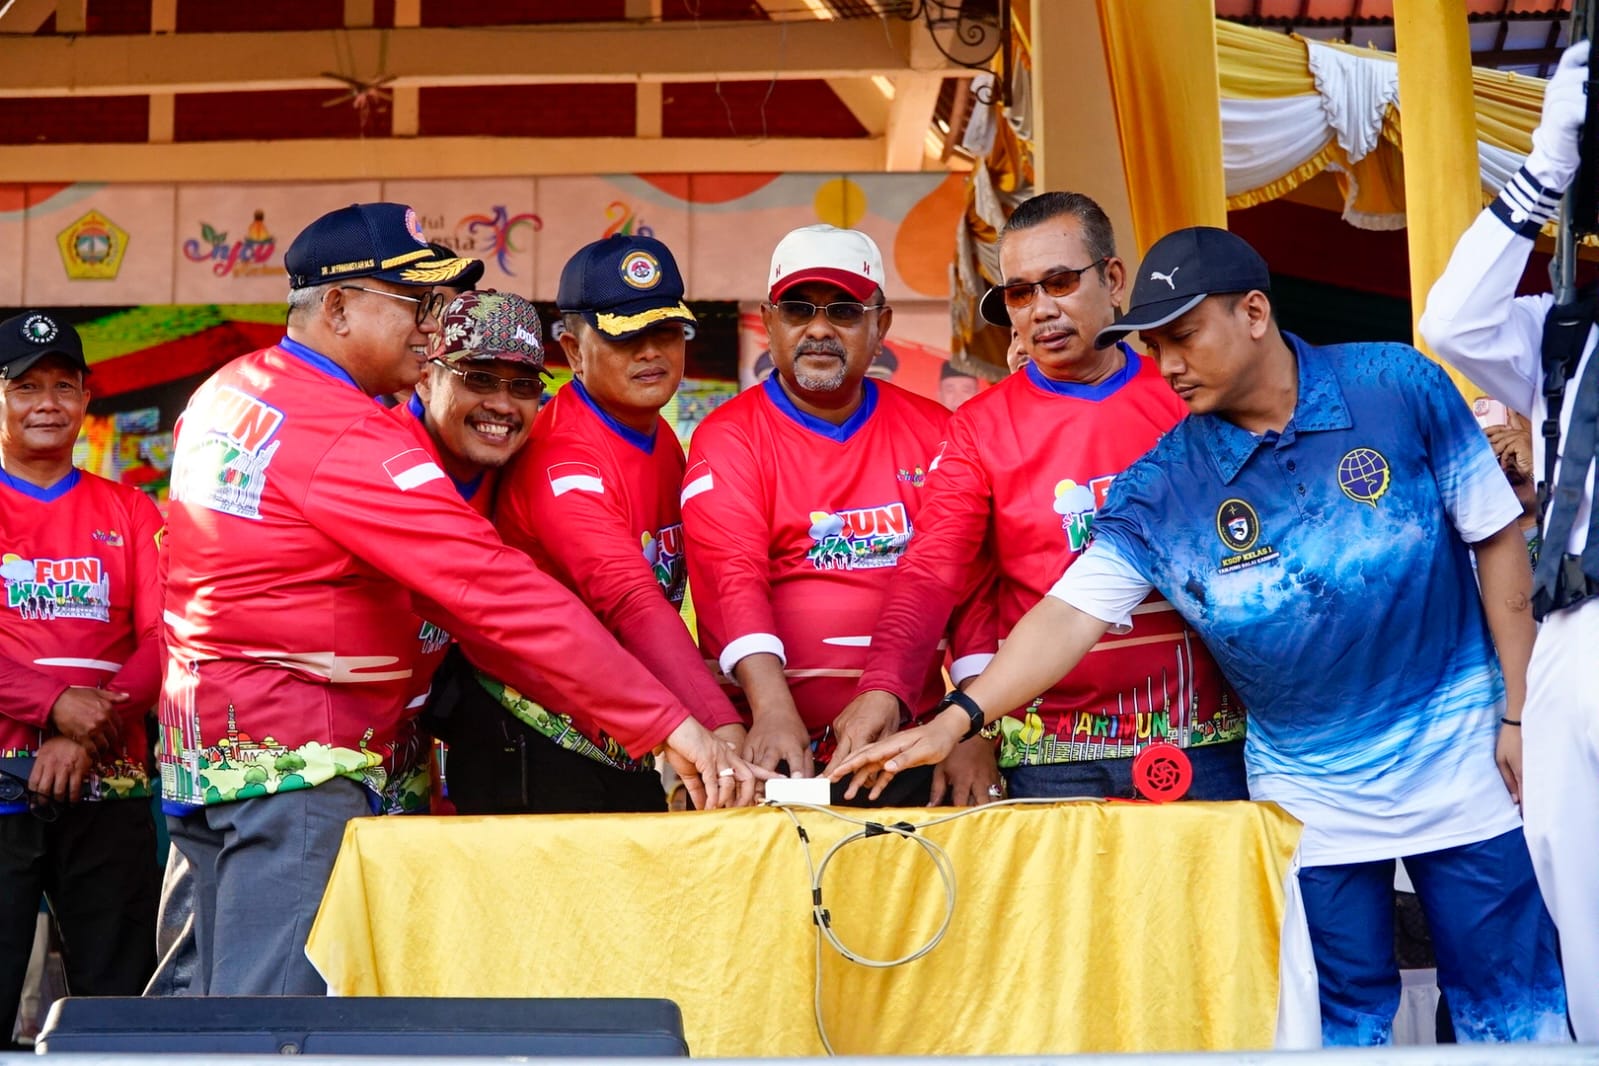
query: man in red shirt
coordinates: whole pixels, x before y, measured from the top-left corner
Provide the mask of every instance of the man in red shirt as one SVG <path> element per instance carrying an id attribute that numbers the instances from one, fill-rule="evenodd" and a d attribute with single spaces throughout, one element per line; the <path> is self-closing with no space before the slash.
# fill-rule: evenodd
<path id="1" fill-rule="evenodd" d="M 280 343 L 229 363 L 197 390 L 180 422 L 174 460 L 166 614 L 169 659 L 161 708 L 161 768 L 173 839 L 196 870 L 197 991 L 203 994 L 312 994 L 326 987 L 302 953 L 346 821 L 369 812 L 392 767 L 392 744 L 413 684 L 417 613 L 453 635 L 468 655 L 525 689 L 546 683 L 637 756 L 662 746 L 707 807 L 751 801 L 756 775 L 616 643 L 567 591 L 501 542 L 490 524 L 466 505 L 433 454 L 371 398 L 417 383 L 442 299 L 431 287 L 458 279 L 471 261 L 435 259 L 410 207 L 382 203 L 350 206 L 321 217 L 298 236 L 285 255 L 291 286 L 287 335 Z"/>
<path id="2" fill-rule="evenodd" d="M 883 266 L 877 246 L 863 233 L 822 225 L 793 230 L 773 251 L 768 303 L 762 309 L 776 371 L 765 382 L 718 407 L 695 431 L 682 496 L 690 578 L 704 650 L 738 686 L 752 723 L 743 751 L 758 766 L 809 777 L 826 761 L 836 731 L 841 748 L 852 738 L 833 718 L 854 690 L 883 600 L 902 575 L 899 566 L 907 545 L 919 536 L 925 483 L 949 414 L 939 405 L 867 375 L 893 317 L 882 292 Z M 948 790 L 956 804 L 987 802 L 999 789 L 991 754 L 968 744 L 939 773 L 904 783 L 885 803 L 937 803 Z M 942 654 L 936 635 L 906 667 L 910 713 L 930 709 L 942 693 Z M 948 630 L 953 601 L 927 622 L 940 636 Z"/>
<path id="3" fill-rule="evenodd" d="M 0 610 L 0 1048 L 8 1047 L 33 943 L 41 896 L 47 899 L 61 931 L 67 978 L 73 995 L 138 995 L 154 964 L 157 872 L 144 718 L 156 699 L 160 673 L 159 511 L 143 493 L 74 468 L 71 456 L 89 401 L 81 340 L 72 326 L 32 310 L 0 323 L 0 576 L 7 596 Z"/>
<path id="4" fill-rule="evenodd" d="M 492 517 L 501 472 L 528 441 L 544 390 L 545 365 L 541 326 L 536 306 L 518 295 L 487 290 L 458 293 L 440 314 L 438 331 L 429 338 L 427 370 L 394 415 L 436 458 L 463 500 L 480 515 Z M 449 634 L 433 623 L 419 617 L 415 667 L 407 709 L 418 716 L 403 723 L 396 745 L 396 772 L 384 790 L 383 813 L 447 813 L 433 810 L 432 735 L 447 734 L 463 674 L 470 677 L 474 669 L 462 658 L 436 678 L 454 642 Z M 507 715 L 498 712 L 486 725 L 498 731 L 515 725 Z M 429 701 L 436 687 L 441 698 Z"/>
<path id="5" fill-rule="evenodd" d="M 563 314 L 562 342 L 574 380 L 554 396 L 534 427 L 528 447 L 509 471 L 496 503 L 496 524 L 507 543 L 525 550 L 540 568 L 570 588 L 617 639 L 716 734 L 735 747 L 745 739 L 741 719 L 719 687 L 679 615 L 686 578 L 679 496 L 684 470 L 683 447 L 659 411 L 675 394 L 685 368 L 685 326 L 695 320 L 683 302 L 683 280 L 670 250 L 654 238 L 616 235 L 581 248 L 563 268 L 557 299 Z M 559 695 L 527 693 L 485 675 L 476 694 L 490 708 L 468 719 L 489 722 L 490 729 L 456 737 L 450 749 L 451 795 L 461 813 L 570 812 L 665 810 L 665 797 L 651 758 L 633 759 L 608 735 L 577 727 Z"/>
<path id="6" fill-rule="evenodd" d="M 879 618 L 858 695 L 840 718 L 865 737 L 890 734 L 920 684 L 920 663 L 939 638 L 938 617 L 958 602 L 987 543 L 998 567 L 997 624 L 984 653 L 956 662 L 951 675 L 958 684 L 979 674 L 1004 636 L 1087 547 L 1095 513 L 1114 478 L 1184 416 L 1185 408 L 1150 361 L 1124 344 L 1096 350 L 1094 337 L 1112 321 L 1127 281 L 1108 219 L 1093 200 L 1078 193 L 1043 193 L 1018 206 L 1001 235 L 1000 260 L 1006 283 L 990 291 L 980 305 L 986 320 L 1012 329 L 1026 355 L 1018 370 L 956 411 L 928 479 L 927 499 L 917 535 Z M 1104 637 L 1089 656 L 1048 693 L 998 722 L 999 758 L 1012 796 L 1132 796 L 1132 758 L 1154 743 L 1185 747 L 1195 773 L 1188 797 L 1217 800 L 1248 797 L 1241 755 L 1245 713 L 1209 653 L 1167 602 L 1153 593 L 1140 610 L 1138 634 Z"/>

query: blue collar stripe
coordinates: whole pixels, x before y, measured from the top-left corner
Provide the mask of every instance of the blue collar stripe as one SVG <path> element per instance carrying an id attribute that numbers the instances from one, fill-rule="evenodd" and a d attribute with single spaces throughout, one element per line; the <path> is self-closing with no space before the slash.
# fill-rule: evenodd
<path id="1" fill-rule="evenodd" d="M 1105 381 L 1091 385 L 1076 382 L 1056 380 L 1046 377 L 1035 363 L 1029 362 L 1024 369 L 1030 382 L 1047 393 L 1095 402 L 1106 400 L 1135 378 L 1139 370 L 1141 357 L 1124 342 L 1118 342 L 1117 346 L 1125 357 L 1124 367 Z"/>
<path id="2" fill-rule="evenodd" d="M 863 396 L 860 405 L 845 422 L 836 425 L 826 420 L 799 410 L 783 388 L 775 371 L 763 383 L 766 394 L 780 412 L 804 429 L 840 443 L 847 441 L 870 420 L 878 401 L 877 383 L 868 377 L 862 381 Z"/>
<path id="3" fill-rule="evenodd" d="M 652 454 L 659 429 L 659 419 L 655 431 L 647 434 L 622 424 L 597 404 L 578 379 L 574 377 L 569 385 L 586 406 L 613 432 L 627 442 L 647 454 Z"/>
<path id="4" fill-rule="evenodd" d="M 41 487 L 15 477 L 0 469 L 0 482 L 20 493 L 41 502 L 53 502 L 63 496 L 79 483 L 81 476 L 80 470 L 74 467 L 63 477 L 48 487 Z"/>
<path id="5" fill-rule="evenodd" d="M 351 375 L 343 368 L 324 355 L 286 336 L 278 342 L 278 347 L 331 377 L 344 382 L 361 392 L 359 387 Z"/>

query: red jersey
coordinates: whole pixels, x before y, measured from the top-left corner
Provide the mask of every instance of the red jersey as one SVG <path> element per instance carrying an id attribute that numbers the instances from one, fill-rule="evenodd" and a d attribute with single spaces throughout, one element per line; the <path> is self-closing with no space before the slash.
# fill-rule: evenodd
<path id="1" fill-rule="evenodd" d="M 964 404 L 951 418 L 948 437 L 930 473 L 919 533 L 879 620 L 872 656 L 859 690 L 884 689 L 904 699 L 919 689 L 921 664 L 939 635 L 937 620 L 961 594 L 987 541 L 997 567 L 996 604 L 998 631 L 991 635 L 989 650 L 1051 587 L 1088 544 L 1094 515 L 1113 479 L 1182 418 L 1187 410 L 1161 377 L 1153 362 L 1123 345 L 1127 365 L 1107 381 L 1094 386 L 1049 380 L 1033 364 Z M 1137 633 L 1105 637 L 1081 663 L 1038 701 L 1001 721 L 1001 766 L 1126 757 L 1161 739 L 1187 746 L 1243 738 L 1244 715 L 1210 655 L 1169 604 L 1154 594 L 1141 608 Z M 974 673 L 985 663 L 979 660 L 962 672 Z"/>
<path id="2" fill-rule="evenodd" d="M 51 487 L 41 488 L 0 473 L 0 576 L 4 581 L 7 602 L 0 618 L 0 756 L 33 756 L 42 740 L 53 703 L 70 686 L 100 687 L 130 694 L 122 710 L 120 749 L 112 761 L 97 765 L 87 793 L 91 799 L 149 796 L 145 716 L 156 701 L 161 671 L 160 623 L 161 607 L 158 543 L 162 520 L 154 504 L 142 492 L 75 469 Z M 1 814 L 25 809 L 23 805 L 0 805 Z"/>
<path id="3" fill-rule="evenodd" d="M 900 561 L 919 524 L 928 467 L 944 435 L 948 413 L 937 404 L 896 387 L 867 379 L 861 407 L 841 426 L 798 411 L 775 376 L 720 406 L 695 430 L 682 495 L 690 580 L 693 587 L 702 648 L 731 677 L 734 665 L 748 654 L 768 652 L 781 658 L 798 711 L 814 738 L 829 725 L 853 695 L 885 594 L 900 577 Z M 906 704 L 917 711 L 933 706 L 943 694 L 937 635 L 907 666 Z M 948 603 L 930 627 L 942 633 L 952 612 Z"/>
<path id="4" fill-rule="evenodd" d="M 200 387 L 180 421 L 173 466 L 166 615 L 169 659 L 161 708 L 161 767 L 166 794 L 180 804 L 218 803 L 350 777 L 381 791 L 413 683 L 418 614 L 453 634 L 475 661 L 520 685 L 537 677 L 567 698 L 593 729 L 605 728 L 635 753 L 649 752 L 689 713 L 610 638 L 568 592 L 499 540 L 490 523 L 469 509 L 428 450 L 331 360 L 288 338 L 230 363 Z"/>
<path id="5" fill-rule="evenodd" d="M 413 621 L 417 628 L 413 678 L 403 720 L 397 726 L 393 748 L 392 771 L 380 797 L 380 814 L 437 813 L 429 762 L 435 741 L 420 729 L 415 718 L 426 704 L 434 677 L 453 641 L 448 631 L 419 616 Z M 439 447 L 427 430 L 424 405 L 414 392 L 406 404 L 393 408 L 390 413 L 443 468 Z M 477 513 L 486 517 L 491 512 L 495 489 L 495 470 L 484 468 L 472 481 L 460 482 L 446 472 L 462 499 Z"/>
<path id="6" fill-rule="evenodd" d="M 647 435 L 621 424 L 595 404 L 580 382 L 575 379 L 553 397 L 537 418 L 528 444 L 512 466 L 496 504 L 496 523 L 505 542 L 525 550 L 539 567 L 573 590 L 612 634 L 711 729 L 741 721 L 692 640 L 680 613 L 687 578 L 679 500 L 685 462 L 681 444 L 668 426 Z"/>

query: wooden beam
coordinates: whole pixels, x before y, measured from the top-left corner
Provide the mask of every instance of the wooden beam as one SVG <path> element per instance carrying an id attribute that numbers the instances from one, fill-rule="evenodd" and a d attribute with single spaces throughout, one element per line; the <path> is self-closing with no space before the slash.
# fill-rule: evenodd
<path id="1" fill-rule="evenodd" d="M 419 134 L 419 90 L 413 86 L 395 88 L 391 94 L 391 137 L 414 138 Z"/>
<path id="2" fill-rule="evenodd" d="M 374 0 L 343 0 L 343 6 L 344 12 L 343 23 L 346 27 L 355 28 L 373 27 L 375 20 Z"/>
<path id="3" fill-rule="evenodd" d="M 768 80 L 774 75 L 773 57 L 782 56 L 781 78 L 853 78 L 955 69 L 946 60 L 933 65 L 908 25 L 898 20 L 853 20 L 827 22 L 666 24 L 645 29 L 617 24 L 530 27 L 369 29 L 134 36 L 0 38 L 0 97 L 22 97 L 276 90 L 329 87 L 326 71 L 357 77 L 395 76 L 395 85 L 485 85 L 610 82 Z"/>
<path id="4" fill-rule="evenodd" d="M 87 29 L 87 0 L 57 0 L 55 14 L 55 29 L 57 34 L 70 35 L 84 34 Z"/>
<path id="5" fill-rule="evenodd" d="M 828 173 L 883 171 L 884 143 L 881 139 L 769 138 L 763 140 L 596 138 L 542 139 L 471 137 L 425 137 L 393 139 L 178 143 L 174 144 L 40 145 L 7 148 L 0 156 L 0 182 L 111 181 L 127 182 L 214 181 L 261 181 L 263 159 L 269 159 L 272 181 L 434 178 L 680 172 L 687 166 L 706 172 L 805 172 L 824 164 Z"/>
<path id="6" fill-rule="evenodd" d="M 662 0 L 625 0 L 624 9 L 624 16 L 628 21 L 639 22 L 659 22 L 662 17 Z"/>
<path id="7" fill-rule="evenodd" d="M 942 85 L 942 76 L 917 74 L 894 77 L 895 95 L 890 112 L 885 138 L 886 144 L 885 169 L 891 171 L 921 171 L 927 155 L 927 134 L 932 122 Z"/>
<path id="8" fill-rule="evenodd" d="M 421 25 L 421 0 L 394 0 L 394 13 L 393 24 L 396 28 L 417 27 Z"/>
<path id="9" fill-rule="evenodd" d="M 4 0 L 0 0 L 0 34 L 13 35 L 30 35 L 38 31 L 56 10 L 56 0 Z"/>
<path id="10" fill-rule="evenodd" d="M 663 86 L 659 83 L 641 83 L 636 90 L 636 110 L 635 132 L 637 137 L 656 139 L 661 138 L 663 131 Z"/>
<path id="11" fill-rule="evenodd" d="M 148 99 L 148 128 L 147 139 L 154 144 L 171 144 L 174 138 L 175 118 L 175 97 L 171 94 L 160 93 L 151 95 Z"/>
<path id="12" fill-rule="evenodd" d="M 828 86 L 849 110 L 869 135 L 876 136 L 882 135 L 888 128 L 892 104 L 875 82 L 868 78 L 837 78 L 828 80 Z"/>
<path id="13" fill-rule="evenodd" d="M 176 32 L 176 16 L 177 0 L 152 0 L 151 7 L 151 33 L 163 34 Z"/>

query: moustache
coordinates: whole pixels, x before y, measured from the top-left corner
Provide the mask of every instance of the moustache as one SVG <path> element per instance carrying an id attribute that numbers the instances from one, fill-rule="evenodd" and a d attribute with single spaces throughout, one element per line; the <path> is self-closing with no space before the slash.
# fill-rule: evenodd
<path id="1" fill-rule="evenodd" d="M 811 340 L 803 342 L 796 348 L 795 356 L 824 354 L 833 356 L 842 360 L 846 357 L 843 345 L 839 341 L 832 339 L 824 340 Z"/>

